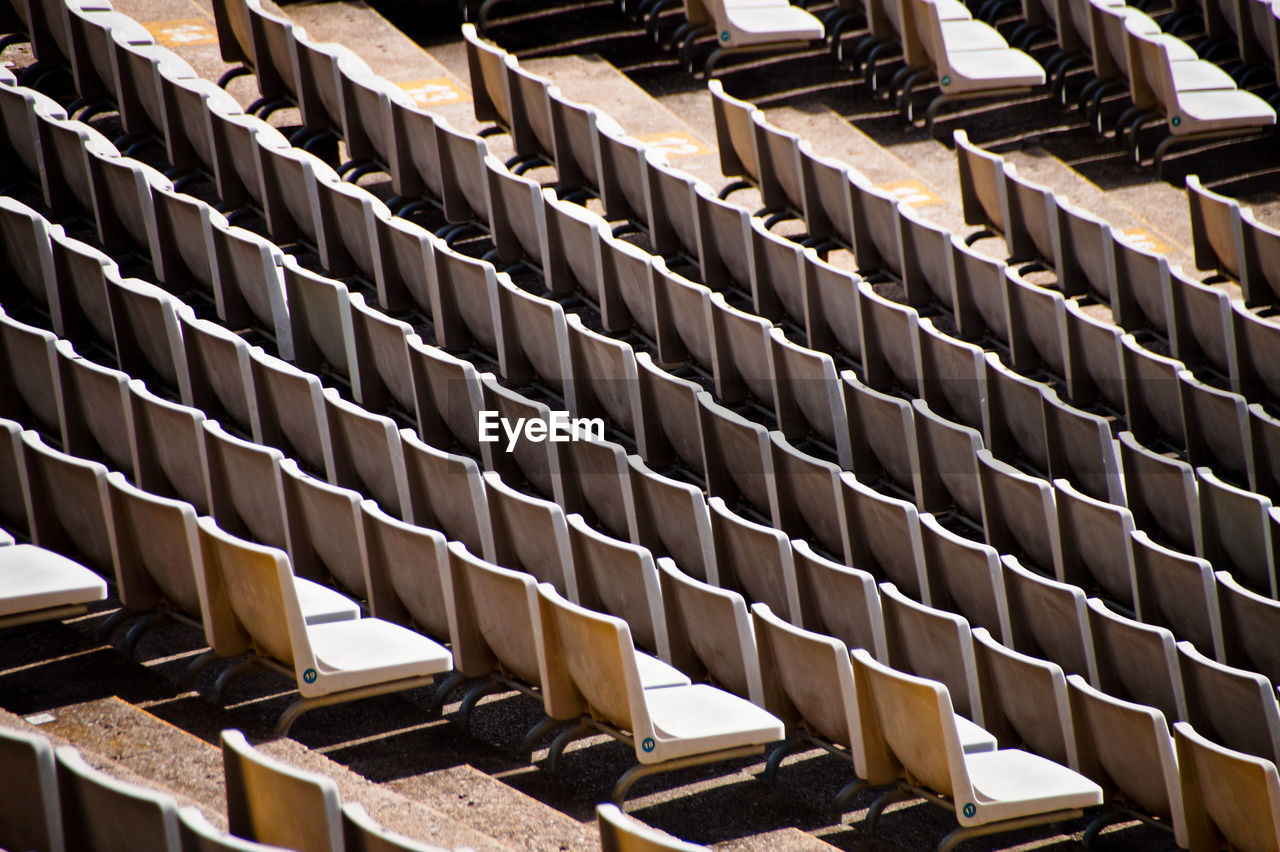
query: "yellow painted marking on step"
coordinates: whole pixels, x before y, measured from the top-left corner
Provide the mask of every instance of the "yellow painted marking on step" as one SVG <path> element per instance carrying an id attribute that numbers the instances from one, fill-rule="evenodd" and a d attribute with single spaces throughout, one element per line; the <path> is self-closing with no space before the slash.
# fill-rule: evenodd
<path id="1" fill-rule="evenodd" d="M 147 22 L 142 24 L 160 45 L 172 48 L 198 45 L 217 44 L 216 30 L 207 20 L 199 18 L 189 18 Z"/>
<path id="2" fill-rule="evenodd" d="M 396 84 L 410 95 L 418 105 L 424 107 L 463 102 L 471 100 L 469 94 L 448 78 L 441 77 L 422 80 L 400 82 Z"/>
<path id="3" fill-rule="evenodd" d="M 706 155 L 712 151 L 696 137 L 684 130 L 675 130 L 656 133 L 636 137 L 650 149 L 670 157 Z"/>
<path id="4" fill-rule="evenodd" d="M 1172 251 L 1172 247 L 1164 242 L 1148 231 L 1142 228 L 1131 228 L 1120 231 L 1125 242 L 1137 248 L 1150 252 L 1160 254 L 1166 254 Z"/>
<path id="5" fill-rule="evenodd" d="M 945 203 L 944 199 L 935 193 L 918 180 L 910 179 L 879 184 L 877 188 L 890 192 L 901 201 L 913 207 L 921 207 L 941 204 Z"/>

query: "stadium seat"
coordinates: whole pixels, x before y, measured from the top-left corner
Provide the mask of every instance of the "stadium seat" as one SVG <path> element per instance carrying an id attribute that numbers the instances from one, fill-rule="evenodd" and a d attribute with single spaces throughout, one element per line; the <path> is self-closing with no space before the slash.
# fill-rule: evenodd
<path id="1" fill-rule="evenodd" d="M 933 514 L 923 513 L 919 516 L 922 543 L 932 605 L 937 609 L 961 615 L 976 627 L 985 627 L 999 640 L 1006 640 L 1012 632 L 999 553 L 988 545 L 965 538 L 941 525 Z"/>
<path id="2" fill-rule="evenodd" d="M 873 834 L 886 804 L 915 795 L 920 788 L 944 795 L 945 799 L 929 799 L 948 809 L 954 808 L 960 825 L 941 842 L 939 849 L 949 849 L 964 839 L 1061 820 L 1102 802 L 1102 789 L 1074 771 L 1028 752 L 1008 748 L 968 755 L 962 751 L 949 697 L 943 684 L 894 671 L 860 652 L 854 652 L 866 673 L 882 736 L 891 754 L 901 763 L 904 780 L 874 802 L 868 816 L 868 828 Z"/>
<path id="3" fill-rule="evenodd" d="M 1008 645 L 1016 651 L 1057 664 L 1068 674 L 1081 674 L 1091 683 L 1097 683 L 1097 670 L 1085 596 L 1078 587 L 1060 583 L 1037 574 L 1020 565 L 1014 556 L 1002 556 L 1013 637 Z"/>
<path id="4" fill-rule="evenodd" d="M 349 802 L 342 806 L 342 819 L 345 848 L 348 852 L 445 852 L 443 847 L 425 844 L 381 827 L 365 810 L 359 803 Z"/>
<path id="5" fill-rule="evenodd" d="M 1187 722 L 1208 739 L 1225 746 L 1274 761 L 1280 753 L 1280 714 L 1277 710 L 1276 691 L 1269 679 L 1254 672 L 1222 664 L 1203 655 L 1189 642 L 1183 641 L 1177 644 L 1179 665 L 1187 699 Z"/>
<path id="6" fill-rule="evenodd" d="M 45 737 L 7 727 L 0 728 L 0 754 L 8 768 L 4 793 L 0 798 L 0 812 L 5 827 L 0 839 L 9 848 L 29 850 L 36 852 L 57 852 L 63 848 L 62 826 L 53 747 Z"/>
<path id="7" fill-rule="evenodd" d="M 1136 530 L 1131 533 L 1135 582 L 1135 606 L 1138 619 L 1147 624 L 1168 628 L 1179 638 L 1188 640 L 1207 655 L 1220 662 L 1223 658 L 1223 637 L 1217 585 L 1212 566 L 1208 561 L 1156 544 L 1145 531 Z"/>
<path id="8" fill-rule="evenodd" d="M 1275 764 L 1268 760 L 1243 754 L 1214 744 L 1199 735 L 1190 724 L 1177 723 L 1173 726 L 1190 848 L 1194 849 L 1219 847 L 1225 843 L 1241 848 L 1267 849 L 1280 844 L 1280 783 Z"/>
<path id="9" fill-rule="evenodd" d="M 764 602 L 788 619 L 799 619 L 799 603 L 790 544 L 786 535 L 774 528 L 749 521 L 732 511 L 720 497 L 712 497 L 708 500 L 713 538 L 715 544 L 718 579 L 717 585 L 724 589 L 740 593 L 746 600 Z"/>
<path id="10" fill-rule="evenodd" d="M 704 847 L 682 841 L 648 826 L 637 819 L 626 814 L 618 806 L 611 804 L 599 804 L 596 809 L 598 830 L 600 834 L 602 852 L 670 852 L 700 852 Z"/>
<path id="11" fill-rule="evenodd" d="M 440 530 L 448 539 L 459 541 L 484 558 L 493 558 L 494 546 L 488 503 L 480 467 L 472 458 L 443 451 L 422 441 L 410 430 L 402 430 L 401 435 L 413 520 L 418 526 Z"/>
<path id="12" fill-rule="evenodd" d="M 1067 679 L 1080 757 L 1080 772 L 1102 786 L 1107 807 L 1093 819 L 1086 830 L 1086 837 L 1090 843 L 1106 825 L 1137 815 L 1145 823 L 1171 831 L 1178 846 L 1186 848 L 1187 838 L 1178 763 L 1166 717 L 1156 708 L 1118 698 L 1112 693 L 1094 689 L 1077 674 Z"/>
<path id="13" fill-rule="evenodd" d="M 555 626 L 556 639 L 563 653 L 564 677 L 574 692 L 555 697 L 566 705 L 580 707 L 579 725 L 569 731 L 606 733 L 635 749 L 637 763 L 616 782 L 610 799 L 620 804 L 633 784 L 640 778 L 670 770 L 762 753 L 766 745 L 784 737 L 783 724 L 771 714 L 741 698 L 705 684 L 644 689 L 627 623 L 610 616 L 597 614 L 568 602 L 544 585 L 537 594 Z M 559 765 L 559 751 L 552 746 L 552 767 Z M 562 736 L 557 741 L 561 751 L 569 738 Z"/>
<path id="14" fill-rule="evenodd" d="M 89 765 L 75 748 L 63 745 L 55 750 L 58 791 L 62 818 L 62 833 L 67 849 L 99 849 L 122 848 L 137 845 L 166 852 L 180 852 L 177 807 L 172 796 L 118 780 L 108 774 Z"/>
<path id="15" fill-rule="evenodd" d="M 1066 682 L 1062 669 L 1056 663 L 1018 652 L 994 639 L 986 628 L 978 627 L 972 633 L 978 682 L 986 727 L 997 739 L 999 746 L 1025 749 L 1062 765 L 1078 769 L 1079 763 Z"/>
<path id="16" fill-rule="evenodd" d="M 220 732 L 226 790 L 228 823 L 231 834 L 247 840 L 309 852 L 344 852 L 339 794 L 336 783 L 328 776 L 295 768 L 255 748 L 239 730 L 227 729 Z"/>
<path id="17" fill-rule="evenodd" d="M 838 639 L 850 648 L 865 648 L 878 659 L 886 659 L 888 653 L 879 591 L 875 579 L 867 572 L 832 561 L 817 554 L 805 541 L 793 540 L 792 545 L 798 593 L 801 604 L 801 626 L 812 631 Z"/>
<path id="18" fill-rule="evenodd" d="M 1231 572 L 1237 582 L 1272 599 L 1278 597 L 1273 536 L 1272 506 L 1268 499 L 1220 481 L 1208 468 L 1196 468 L 1203 548 L 1200 554 L 1218 570 Z"/>
<path id="19" fill-rule="evenodd" d="M 671 660 L 671 655 L 659 578 L 654 560 L 647 549 L 615 539 L 591 529 L 579 514 L 571 514 L 567 517 L 580 605 L 596 611 L 613 615 L 627 622 L 637 645 L 664 660 Z"/>
<path id="20" fill-rule="evenodd" d="M 0 626 L 7 627 L 48 620 L 60 619 L 82 614 L 89 604 L 106 599 L 108 591 L 106 583 L 99 574 L 68 558 L 48 549 L 27 544 L 14 544 L 0 548 Z"/>
<path id="21" fill-rule="evenodd" d="M 1186 718 L 1186 701 L 1178 666 L 1174 635 L 1165 628 L 1146 625 L 1114 612 L 1099 599 L 1091 598 L 1087 601 L 1090 626 L 1098 672 L 1097 688 L 1116 698 L 1132 701 L 1154 708 L 1168 719 L 1179 721 Z"/>
<path id="22" fill-rule="evenodd" d="M 634 543 L 648 548 L 655 558 L 671 557 L 681 570 L 698 579 L 715 584 L 718 576 L 709 512 L 704 495 L 698 487 L 655 473 L 638 455 L 630 455 L 628 459 L 632 492 L 636 518 L 636 538 Z"/>

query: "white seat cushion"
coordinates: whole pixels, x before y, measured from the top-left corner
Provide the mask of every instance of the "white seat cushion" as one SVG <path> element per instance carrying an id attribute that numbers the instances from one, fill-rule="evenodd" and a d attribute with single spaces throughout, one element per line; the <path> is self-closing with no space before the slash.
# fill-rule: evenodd
<path id="1" fill-rule="evenodd" d="M 1177 98 L 1179 108 L 1184 116 L 1184 120 L 1174 127 L 1171 117 L 1171 129 L 1174 135 L 1238 128 L 1261 127 L 1274 124 L 1276 118 L 1274 110 L 1264 101 L 1251 93 L 1241 91 L 1180 93 Z"/>
<path id="2" fill-rule="evenodd" d="M 332 692 L 407 678 L 428 676 L 447 670 L 452 667 L 452 656 L 448 650 L 435 641 L 401 626 L 374 617 L 323 624 L 307 628 L 307 636 L 316 660 L 318 675 L 313 684 L 298 684 L 303 695 L 327 694 Z"/>
<path id="3" fill-rule="evenodd" d="M 776 717 L 744 699 L 706 684 L 696 684 L 644 691 L 644 700 L 659 741 L 651 752 L 638 752 L 641 762 L 657 762 L 683 756 L 705 753 L 751 745 L 761 745 L 779 740 L 784 736 L 783 725 Z"/>
<path id="4" fill-rule="evenodd" d="M 1062 809 L 1081 808 L 1101 804 L 1102 792 L 1098 785 L 1070 769 L 1039 756 L 1015 748 L 964 756 L 965 766 L 978 801 L 979 810 L 975 817 L 978 822 L 987 822 Z M 962 820 L 962 825 L 975 823 Z"/>
<path id="5" fill-rule="evenodd" d="M 975 20 L 944 20 L 940 22 L 944 44 L 948 54 L 965 51 L 1008 49 L 1008 43 L 1000 33 L 988 24 Z"/>
<path id="6" fill-rule="evenodd" d="M 998 747 L 996 738 L 982 727 L 958 714 L 954 714 L 960 742 L 963 751 L 968 754 L 991 751 L 995 751 Z"/>
<path id="7" fill-rule="evenodd" d="M 0 528 L 0 546 L 7 546 L 15 544 L 15 538 L 7 531 Z"/>
<path id="8" fill-rule="evenodd" d="M 952 78 L 949 84 L 942 87 L 947 94 L 986 89 L 1026 87 L 1044 84 L 1045 78 L 1044 69 L 1032 58 L 1021 50 L 1005 49 L 974 51 L 964 51 L 948 54 L 948 61 L 951 67 Z"/>
<path id="9" fill-rule="evenodd" d="M 23 544 L 0 549 L 0 616 L 29 612 L 58 607 L 84 604 L 105 599 L 107 595 L 107 584 L 98 574 L 88 568 L 61 555 L 39 547 Z"/>
<path id="10" fill-rule="evenodd" d="M 647 689 L 663 688 L 673 686 L 688 686 L 691 682 L 690 678 L 677 669 L 658 658 L 636 650 L 635 655 L 642 688 Z"/>
<path id="11" fill-rule="evenodd" d="M 294 577 L 294 585 L 305 622 L 309 625 L 315 625 L 361 618 L 359 604 L 334 590 L 306 579 Z"/>
<path id="12" fill-rule="evenodd" d="M 777 41 L 806 41 L 824 38 L 825 31 L 821 23 L 811 15 L 798 7 L 788 5 L 763 7 L 732 7 L 728 9 L 731 25 L 737 31 L 729 43 L 729 47 Z"/>
<path id="13" fill-rule="evenodd" d="M 1233 91 L 1237 88 L 1233 79 L 1224 71 L 1212 63 L 1200 60 L 1172 61 L 1170 67 L 1175 88 L 1179 92 L 1221 90 Z"/>

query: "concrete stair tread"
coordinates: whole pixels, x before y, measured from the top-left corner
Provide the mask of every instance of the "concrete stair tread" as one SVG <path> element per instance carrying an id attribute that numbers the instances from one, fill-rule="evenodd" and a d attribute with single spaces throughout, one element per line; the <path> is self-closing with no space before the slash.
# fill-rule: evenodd
<path id="1" fill-rule="evenodd" d="M 215 825 L 226 828 L 225 782 L 220 748 L 116 697 L 60 707 L 50 711 L 55 720 L 39 726 L 29 725 L 20 718 L 0 711 L 0 723 L 34 730 L 59 742 L 72 744 L 84 752 L 88 761 L 118 777 L 175 795 L 181 805 L 196 804 Z M 466 820 L 436 810 L 427 802 L 406 798 L 386 786 L 369 781 L 314 750 L 288 738 L 254 744 L 265 753 L 297 767 L 335 779 L 343 802 L 359 801 L 382 826 L 427 842 L 449 847 L 470 847 L 480 852 L 499 852 L 512 848 L 469 826 Z"/>

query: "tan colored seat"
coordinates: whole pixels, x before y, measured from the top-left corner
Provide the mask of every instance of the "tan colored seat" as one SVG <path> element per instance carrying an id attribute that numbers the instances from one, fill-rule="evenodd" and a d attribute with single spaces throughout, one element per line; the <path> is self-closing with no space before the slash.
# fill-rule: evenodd
<path id="1" fill-rule="evenodd" d="M 1085 833 L 1085 842 L 1091 843 L 1106 825 L 1136 816 L 1144 822 L 1171 832 L 1179 848 L 1186 848 L 1187 840 L 1178 763 L 1166 718 L 1160 711 L 1144 704 L 1125 701 L 1091 687 L 1079 675 L 1070 675 L 1068 683 L 1082 774 L 1102 785 L 1108 806 L 1091 822 Z"/>
<path id="2" fill-rule="evenodd" d="M 868 828 L 873 834 L 884 808 L 892 802 L 925 794 L 926 799 L 954 812 L 960 825 L 939 843 L 939 852 L 946 852 L 965 839 L 1079 817 L 1085 808 L 1103 803 L 1102 788 L 1073 771 L 1036 755 L 1011 748 L 968 755 L 962 751 L 947 689 L 937 682 L 904 674 L 879 663 L 860 650 L 853 655 L 866 672 L 880 730 L 887 747 L 902 766 L 904 780 L 874 803 L 868 815 Z"/>
<path id="3" fill-rule="evenodd" d="M 548 624 L 548 659 L 554 659 L 552 640 L 559 649 L 566 689 L 558 694 L 546 693 L 549 716 L 561 717 L 570 706 L 579 710 L 579 725 L 560 736 L 552 750 L 552 771 L 558 767 L 560 754 L 571 737 L 593 732 L 605 733 L 634 748 L 638 763 L 618 779 L 610 798 L 620 805 L 635 780 L 669 770 L 759 754 L 785 734 L 780 720 L 746 700 L 703 683 L 644 689 L 629 629 L 624 621 L 588 611 L 563 599 L 546 585 L 537 590 Z"/>
<path id="4" fill-rule="evenodd" d="M 598 829 L 600 833 L 602 852 L 702 852 L 707 847 L 685 842 L 659 831 L 624 813 L 616 804 L 599 804 L 596 809 Z"/>
<path id="5" fill-rule="evenodd" d="M 322 623 L 307 623 L 287 555 L 281 550 L 230 540 L 211 518 L 200 519 L 206 637 L 218 657 L 250 653 L 245 662 L 275 671 L 296 682 L 301 695 L 281 716 L 276 730 L 283 735 L 301 713 L 320 707 L 430 684 L 436 674 L 452 669 L 452 654 L 436 642 L 399 626 L 374 618 L 353 618 Z M 215 698 L 220 698 L 229 680 L 244 669 L 243 665 L 226 670 L 215 687 Z"/>
<path id="6" fill-rule="evenodd" d="M 220 732 L 227 800 L 228 825 L 231 833 L 245 839 L 295 849 L 301 852 L 344 852 L 338 787 L 332 778 L 298 769 L 255 748 L 239 730 L 228 729 Z"/>
<path id="7" fill-rule="evenodd" d="M 1280 849 L 1280 777 L 1275 764 L 1270 761 L 1218 746 L 1199 735 L 1190 724 L 1176 722 L 1173 728 L 1179 766 L 1189 845 L 1192 850 L 1212 850 L 1227 847 L 1260 852 Z"/>

